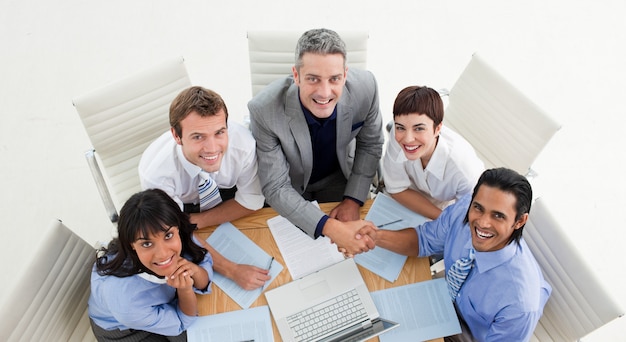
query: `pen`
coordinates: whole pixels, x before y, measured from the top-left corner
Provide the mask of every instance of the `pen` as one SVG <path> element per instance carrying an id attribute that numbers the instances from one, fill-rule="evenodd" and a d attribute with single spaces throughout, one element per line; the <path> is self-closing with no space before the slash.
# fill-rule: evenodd
<path id="1" fill-rule="evenodd" d="M 381 228 L 385 226 L 400 222 L 401 221 L 403 220 L 401 219 L 397 219 L 397 220 L 385 223 L 381 225 L 376 226 L 379 228 Z"/>
<path id="2" fill-rule="evenodd" d="M 267 267 L 265 268 L 268 270 L 270 269 L 272 264 L 274 260 L 274 257 L 272 256 L 268 263 Z"/>

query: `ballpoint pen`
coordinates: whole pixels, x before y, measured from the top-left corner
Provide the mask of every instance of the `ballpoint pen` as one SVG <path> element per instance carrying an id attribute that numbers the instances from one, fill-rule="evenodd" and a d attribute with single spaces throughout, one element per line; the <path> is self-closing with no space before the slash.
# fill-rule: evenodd
<path id="1" fill-rule="evenodd" d="M 265 269 L 269 270 L 270 269 L 272 264 L 274 260 L 274 257 L 272 256 L 268 263 L 267 267 Z"/>
<path id="2" fill-rule="evenodd" d="M 377 226 L 379 228 L 381 228 L 385 226 L 400 222 L 401 221 L 403 220 L 401 219 L 397 219 L 397 220 L 385 223 Z"/>

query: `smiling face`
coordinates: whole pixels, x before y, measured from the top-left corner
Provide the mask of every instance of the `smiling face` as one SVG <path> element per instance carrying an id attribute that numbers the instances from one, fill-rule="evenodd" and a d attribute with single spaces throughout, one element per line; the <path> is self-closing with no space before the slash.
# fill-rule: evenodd
<path id="1" fill-rule="evenodd" d="M 200 167 L 207 172 L 215 172 L 219 170 L 221 162 L 228 145 L 228 132 L 226 122 L 226 115 L 222 109 L 217 114 L 213 115 L 201 116 L 194 111 L 189 114 L 186 118 L 180 121 L 181 131 L 181 137 L 177 136 L 175 131 L 172 127 L 172 133 L 177 143 L 182 146 L 182 150 L 185 157 L 188 161 Z"/>
<path id="2" fill-rule="evenodd" d="M 476 251 L 485 252 L 500 250 L 508 244 L 512 234 L 517 229 L 521 228 L 525 224 L 528 217 L 527 213 L 523 214 L 518 221 L 515 219 L 516 215 L 516 197 L 511 193 L 503 191 L 497 188 L 488 186 L 483 184 L 479 188 L 470 205 L 468 213 L 468 221 L 471 232 L 473 245 Z"/>
<path id="3" fill-rule="evenodd" d="M 326 54 L 326 55 L 310 53 L 305 53 L 302 57 L 302 62 L 299 71 L 293 66 L 293 72 L 295 83 L 299 86 L 300 99 L 305 108 L 312 112 L 317 118 L 327 118 L 331 116 L 337 103 L 341 97 L 347 74 L 347 69 L 344 63 L 344 57 L 340 54 Z"/>
<path id="4" fill-rule="evenodd" d="M 171 227 L 166 231 L 160 231 L 156 234 L 151 234 L 147 236 L 137 236 L 137 240 L 132 243 L 132 247 L 135 251 L 139 259 L 143 266 L 159 276 L 165 277 L 174 273 L 178 267 L 177 265 L 182 251 L 182 243 L 180 237 L 178 227 Z"/>
<path id="5" fill-rule="evenodd" d="M 435 149 L 442 124 L 438 124 L 435 128 L 433 120 L 426 115 L 414 113 L 394 116 L 395 132 L 395 139 L 401 147 L 407 159 L 412 160 L 421 159 L 423 168 L 426 167 Z"/>

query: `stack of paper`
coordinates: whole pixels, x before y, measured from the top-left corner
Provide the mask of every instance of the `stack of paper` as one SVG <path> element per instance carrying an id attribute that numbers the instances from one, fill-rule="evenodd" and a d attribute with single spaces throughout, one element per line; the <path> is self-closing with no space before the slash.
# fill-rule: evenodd
<path id="1" fill-rule="evenodd" d="M 281 216 L 277 216 L 267 221 L 270 230 L 277 244 L 289 271 L 293 279 L 297 279 L 343 260 L 344 260 L 343 254 L 338 251 L 336 245 L 332 243 L 328 237 L 320 237 L 316 239 L 311 238 L 285 218 Z"/>
<path id="2" fill-rule="evenodd" d="M 371 293 L 376 306 L 381 316 L 401 324 L 398 327 L 380 336 L 380 342 L 423 341 L 461 333 L 461 327 L 452 302 L 447 289 L 447 284 L 444 278 L 439 278 L 384 290 L 376 291 Z"/>
<path id="3" fill-rule="evenodd" d="M 269 309 L 268 306 L 261 306 L 250 309 L 233 311 L 229 312 L 199 317 L 187 330 L 187 337 L 189 342 L 239 342 L 243 341 L 270 342 L 274 341 L 273 333 Z"/>

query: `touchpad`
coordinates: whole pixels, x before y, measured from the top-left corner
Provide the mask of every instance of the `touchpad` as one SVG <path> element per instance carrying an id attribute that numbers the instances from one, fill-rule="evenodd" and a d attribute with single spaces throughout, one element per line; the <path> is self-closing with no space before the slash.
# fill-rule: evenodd
<path id="1" fill-rule="evenodd" d="M 317 279 L 317 281 L 304 283 L 300 285 L 301 292 L 304 297 L 308 299 L 312 299 L 317 298 L 330 292 L 330 288 L 327 283 L 326 279 Z"/>

